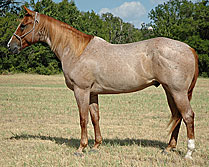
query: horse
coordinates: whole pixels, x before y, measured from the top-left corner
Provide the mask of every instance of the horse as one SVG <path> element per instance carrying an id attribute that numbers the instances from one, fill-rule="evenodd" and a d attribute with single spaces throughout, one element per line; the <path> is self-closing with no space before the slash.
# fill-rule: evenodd
<path id="1" fill-rule="evenodd" d="M 169 124 L 172 124 L 170 132 L 171 136 L 168 145 L 165 149 L 167 153 L 176 147 L 180 127 L 183 119 L 187 129 L 187 150 L 185 158 L 192 159 L 192 154 L 195 149 L 194 120 L 194 113 L 191 107 L 190 102 L 192 95 L 193 89 L 196 83 L 198 75 L 198 56 L 194 49 L 182 42 L 164 37 L 159 37 L 142 41 L 126 44 L 112 44 L 99 37 L 86 34 L 81 32 L 67 24 L 45 15 L 31 10 L 25 7 L 26 14 L 9 41 L 7 46 L 11 52 L 18 53 L 23 49 L 37 42 L 46 42 L 61 62 L 66 85 L 69 89 L 73 91 L 78 107 L 80 119 L 81 134 L 80 145 L 76 152 L 76 155 L 83 155 L 83 150 L 88 144 L 87 128 L 88 120 L 88 113 L 90 113 L 95 135 L 95 143 L 91 150 L 97 150 L 102 142 L 102 138 L 99 123 L 100 118 L 99 111 L 98 94 L 113 94 L 128 93 L 138 91 L 153 85 L 156 86 L 162 85 L 166 95 L 169 107 L 171 111 L 171 119 Z"/>

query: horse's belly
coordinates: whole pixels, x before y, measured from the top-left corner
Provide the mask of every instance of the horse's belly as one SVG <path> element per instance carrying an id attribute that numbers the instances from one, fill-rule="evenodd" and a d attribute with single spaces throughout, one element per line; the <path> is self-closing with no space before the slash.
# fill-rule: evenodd
<path id="1" fill-rule="evenodd" d="M 99 94 L 109 94 L 126 93 L 133 92 L 141 90 L 151 85 L 152 85 L 153 80 L 143 79 L 133 79 L 127 78 L 125 79 L 121 78 L 119 79 L 115 79 L 106 81 L 102 80 L 104 81 L 95 82 L 92 87 L 91 90 L 91 92 Z"/>

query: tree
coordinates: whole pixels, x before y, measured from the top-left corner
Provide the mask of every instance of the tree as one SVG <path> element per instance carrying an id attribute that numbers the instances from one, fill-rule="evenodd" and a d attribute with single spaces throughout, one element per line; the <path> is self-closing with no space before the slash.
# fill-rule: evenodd
<path id="1" fill-rule="evenodd" d="M 11 35 L 15 30 L 18 25 L 17 22 L 17 16 L 15 14 L 9 13 L 4 13 L 4 16 L 0 16 L 0 73 L 1 73 L 6 70 L 3 69 L 9 69 L 14 68 L 14 57 L 10 57 L 9 54 L 9 52 L 6 46 L 8 41 L 11 37 Z"/>
<path id="2" fill-rule="evenodd" d="M 106 13 L 101 16 L 101 17 L 105 25 L 106 33 L 105 31 L 106 36 L 106 40 L 110 42 L 111 43 L 118 44 L 135 42 L 143 39 L 142 37 L 142 33 L 131 24 L 129 23 L 124 23 L 121 18 L 113 16 L 114 15 L 110 13 Z"/>
<path id="3" fill-rule="evenodd" d="M 18 13 L 21 9 L 19 5 L 20 5 L 21 2 L 13 0 L 1 0 L 0 5 L 0 16 L 7 16 L 5 15 L 9 12 L 13 14 L 18 14 Z"/>

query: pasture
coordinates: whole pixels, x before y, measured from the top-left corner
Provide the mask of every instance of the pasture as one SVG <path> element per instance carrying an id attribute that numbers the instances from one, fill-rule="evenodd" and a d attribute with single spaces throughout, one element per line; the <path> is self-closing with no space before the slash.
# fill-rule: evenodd
<path id="1" fill-rule="evenodd" d="M 85 153 L 83 157 L 75 157 L 74 153 L 78 147 L 80 142 L 80 131 L 79 116 L 75 99 L 72 92 L 65 85 L 64 79 L 63 75 L 48 76 L 18 74 L 14 75 L 0 75 L 0 167 L 17 166 L 71 166 L 75 167 L 84 166 L 105 166 L 114 167 L 129 166 L 186 166 L 209 166 L 209 79 L 198 78 L 197 84 L 194 90 L 192 102 L 192 106 L 195 113 L 196 150 L 193 155 L 194 161 L 185 161 L 183 157 L 186 153 L 187 141 L 185 124 L 183 123 L 181 127 L 176 151 L 172 152 L 167 155 L 161 153 L 166 146 L 170 137 L 168 134 L 169 128 L 166 128 L 170 118 L 170 113 L 165 95 L 161 86 L 157 88 L 153 86 L 136 93 L 115 95 L 99 95 L 100 109 L 100 125 L 103 138 L 103 142 L 98 153 L 93 153 L 89 152 L 94 140 L 94 133 L 90 118 L 90 116 L 88 126 L 89 146 L 85 149 Z"/>

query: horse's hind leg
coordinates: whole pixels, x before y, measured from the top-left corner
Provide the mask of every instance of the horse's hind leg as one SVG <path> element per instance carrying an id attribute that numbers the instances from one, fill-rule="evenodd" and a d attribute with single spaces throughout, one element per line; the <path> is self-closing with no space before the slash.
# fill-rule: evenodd
<path id="1" fill-rule="evenodd" d="M 169 151 L 175 148 L 176 148 L 177 142 L 179 131 L 181 125 L 182 117 L 180 113 L 177 108 L 173 98 L 171 94 L 166 87 L 163 86 L 165 90 L 168 102 L 172 115 L 172 117 L 169 124 L 173 122 L 173 125 L 170 132 L 172 132 L 170 140 L 168 145 L 166 149 L 165 148 L 165 152 Z"/>
<path id="2" fill-rule="evenodd" d="M 94 127 L 95 139 L 95 143 L 93 148 L 91 149 L 95 150 L 98 149 L 99 146 L 102 142 L 102 138 L 99 125 L 99 118 L 100 120 L 99 113 L 98 99 L 98 95 L 91 95 L 90 98 L 90 103 L 89 107 L 92 123 Z"/>
<path id="3" fill-rule="evenodd" d="M 192 159 L 192 154 L 195 148 L 195 142 L 194 137 L 195 139 L 194 132 L 194 112 L 192 110 L 187 93 L 186 91 L 184 92 L 178 92 L 174 91 L 172 94 L 174 101 L 179 112 L 180 112 L 187 129 L 188 145 L 187 143 L 188 149 L 188 150 L 186 154 L 185 158 Z"/>

